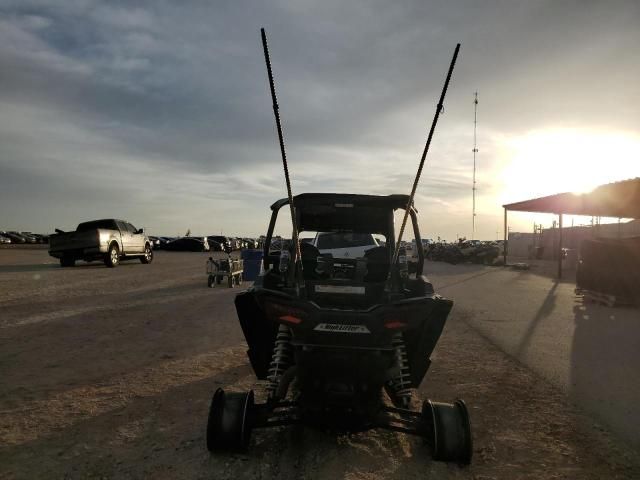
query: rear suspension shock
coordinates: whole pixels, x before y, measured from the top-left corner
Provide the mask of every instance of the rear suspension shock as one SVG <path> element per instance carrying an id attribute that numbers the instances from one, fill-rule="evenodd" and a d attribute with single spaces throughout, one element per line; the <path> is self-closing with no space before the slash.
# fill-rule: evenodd
<path id="1" fill-rule="evenodd" d="M 268 372 L 266 391 L 269 400 L 274 400 L 283 374 L 292 364 L 292 357 L 291 334 L 290 328 L 284 325 L 280 325 L 277 335 L 271 361 Z"/>
<path id="2" fill-rule="evenodd" d="M 392 339 L 392 345 L 395 351 L 396 360 L 399 370 L 398 375 L 391 380 L 389 385 L 395 397 L 394 402 L 398 407 L 409 408 L 412 396 L 412 384 L 409 364 L 408 362 L 406 346 L 403 338 L 402 333 L 396 333 Z"/>

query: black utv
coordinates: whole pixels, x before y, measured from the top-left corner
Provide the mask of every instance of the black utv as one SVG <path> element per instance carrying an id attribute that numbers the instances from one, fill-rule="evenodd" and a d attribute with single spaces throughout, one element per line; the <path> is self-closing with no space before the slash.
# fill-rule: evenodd
<path id="1" fill-rule="evenodd" d="M 400 250 L 396 263 L 392 262 L 395 246 L 394 211 L 407 208 L 409 195 L 374 196 L 370 195 L 308 193 L 293 197 L 298 232 L 331 232 L 376 234 L 385 237 L 385 245 L 368 249 L 361 258 L 337 258 L 321 253 L 313 244 L 301 242 L 298 249 L 271 251 L 270 246 L 278 212 L 290 202 L 286 199 L 273 203 L 271 219 L 266 237 L 263 260 L 264 272 L 250 288 L 236 296 L 235 303 L 240 323 L 249 347 L 248 356 L 257 378 L 265 382 L 265 400 L 257 404 L 253 392 L 229 392 L 219 389 L 214 393 L 210 408 L 206 437 L 208 450 L 246 450 L 253 429 L 297 423 L 334 432 L 355 432 L 381 428 L 418 435 L 426 439 L 434 459 L 469 464 L 472 456 L 472 441 L 468 411 L 462 399 L 451 404 L 425 400 L 420 408 L 412 408 L 416 403 L 415 390 L 421 383 L 430 365 L 430 358 L 452 306 L 452 301 L 435 294 L 431 284 L 423 274 L 424 257 L 415 208 L 409 209 L 418 255 L 417 273 L 409 276 L 405 254 Z"/>

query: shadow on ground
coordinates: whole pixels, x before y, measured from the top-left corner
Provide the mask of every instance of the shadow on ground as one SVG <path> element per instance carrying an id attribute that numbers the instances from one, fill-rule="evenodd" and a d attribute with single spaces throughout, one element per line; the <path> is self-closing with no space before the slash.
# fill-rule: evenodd
<path id="1" fill-rule="evenodd" d="M 59 264 L 55 263 L 48 264 L 42 264 L 20 265 L 0 265 L 0 273 L 14 273 L 31 272 L 35 272 L 46 271 L 60 268 Z"/>
<path id="2" fill-rule="evenodd" d="M 640 449 L 640 443 L 637 439 L 637 427 L 640 423 L 640 411 L 637 407 L 640 402 L 640 316 L 640 308 L 607 307 L 603 305 L 584 303 L 579 299 L 574 307 L 575 320 L 575 330 L 572 347 L 570 387 L 570 395 L 581 402 L 585 407 L 598 415 L 602 421 L 610 424 L 629 440 L 635 438 L 633 448 Z"/>

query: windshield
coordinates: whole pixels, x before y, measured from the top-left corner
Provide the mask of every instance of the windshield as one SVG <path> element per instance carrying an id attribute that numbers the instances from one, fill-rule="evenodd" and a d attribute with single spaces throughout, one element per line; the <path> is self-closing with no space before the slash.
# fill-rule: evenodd
<path id="1" fill-rule="evenodd" d="M 331 233 L 322 233 L 318 234 L 317 248 L 322 249 L 332 249 L 356 247 L 378 245 L 371 234 L 344 232 L 333 232 Z"/>
<path id="2" fill-rule="evenodd" d="M 84 231 L 96 229 L 117 229 L 117 227 L 114 220 L 98 220 L 94 221 L 80 223 L 75 231 Z"/>

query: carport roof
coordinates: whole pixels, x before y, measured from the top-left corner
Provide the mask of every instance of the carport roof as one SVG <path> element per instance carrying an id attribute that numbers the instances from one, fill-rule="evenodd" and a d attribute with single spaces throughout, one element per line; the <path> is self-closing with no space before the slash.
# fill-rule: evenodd
<path id="1" fill-rule="evenodd" d="M 544 197 L 503 205 L 506 210 L 517 211 L 596 216 L 640 219 L 640 176 L 632 179 L 625 180 L 599 186 L 590 192 L 581 194 L 567 193 L 561 193 Z"/>

